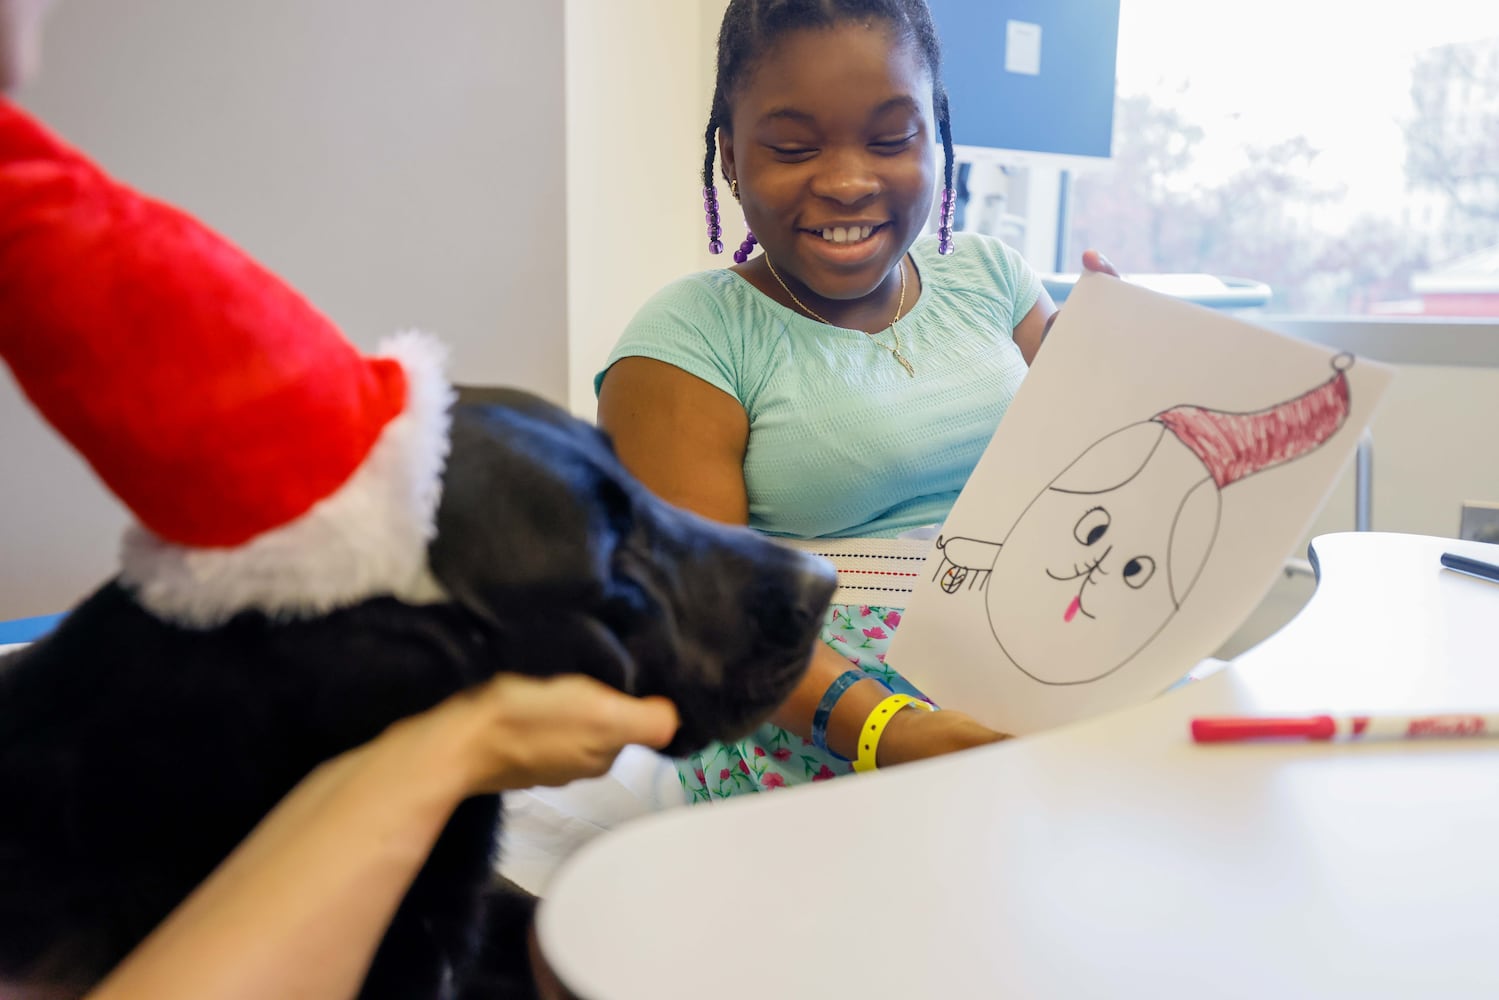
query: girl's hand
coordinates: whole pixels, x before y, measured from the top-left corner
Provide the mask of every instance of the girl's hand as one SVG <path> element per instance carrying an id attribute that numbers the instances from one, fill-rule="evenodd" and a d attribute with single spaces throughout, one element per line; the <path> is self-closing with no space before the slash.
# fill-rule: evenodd
<path id="1" fill-rule="evenodd" d="M 1109 260 L 1098 251 L 1090 249 L 1085 251 L 1082 256 L 1082 262 L 1085 270 L 1109 275 L 1117 278 L 1121 276 Z"/>
<path id="2" fill-rule="evenodd" d="M 1085 251 L 1082 256 L 1082 261 L 1085 271 L 1107 275 L 1117 278 L 1122 277 L 1112 263 L 1098 251 L 1090 249 Z M 1046 317 L 1040 336 L 1042 342 L 1048 334 L 1052 326 L 1060 314 L 1059 310 L 1053 312 Z"/>
<path id="3" fill-rule="evenodd" d="M 964 713 L 946 710 L 931 712 L 907 708 L 891 717 L 881 738 L 877 751 L 876 765 L 882 767 L 927 758 L 1009 739 L 1007 735 L 991 730 Z"/>

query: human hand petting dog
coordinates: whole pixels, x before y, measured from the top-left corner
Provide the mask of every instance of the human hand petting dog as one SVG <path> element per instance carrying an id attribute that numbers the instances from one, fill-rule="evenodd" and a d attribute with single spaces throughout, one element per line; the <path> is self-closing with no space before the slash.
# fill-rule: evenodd
<path id="1" fill-rule="evenodd" d="M 277 996 L 348 998 L 357 994 L 386 925 L 455 807 L 470 796 L 603 774 L 626 744 L 663 747 L 678 729 L 677 709 L 662 697 L 633 698 L 588 677 L 568 675 L 542 679 L 506 674 L 392 725 L 373 740 L 324 763 L 303 780 L 205 882 L 92 993 L 86 1000 L 173 1000 L 212 996 L 226 998 Z"/>
<path id="2" fill-rule="evenodd" d="M 543 679 L 502 673 L 484 684 L 454 696 L 432 711 L 397 724 L 435 728 L 454 741 L 466 794 L 479 794 L 544 785 L 563 785 L 573 780 L 605 774 L 625 745 L 634 744 L 663 749 L 676 733 L 680 721 L 675 706 L 663 697 L 632 698 L 588 676 L 568 675 Z"/>

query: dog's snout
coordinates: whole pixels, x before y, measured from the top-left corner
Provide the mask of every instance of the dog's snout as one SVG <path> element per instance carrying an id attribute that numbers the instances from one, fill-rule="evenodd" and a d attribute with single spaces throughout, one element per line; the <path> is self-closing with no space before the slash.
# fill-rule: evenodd
<path id="1" fill-rule="evenodd" d="M 801 612 L 818 620 L 824 614 L 837 587 L 836 571 L 831 563 L 821 557 L 799 554 L 799 566 L 797 608 Z"/>
<path id="2" fill-rule="evenodd" d="M 785 558 L 777 559 L 763 571 L 759 585 L 760 598 L 756 604 L 762 627 L 760 635 L 763 642 L 780 644 L 789 648 L 802 646 L 822 623 L 837 585 L 836 573 L 831 564 L 821 558 L 787 550 Z"/>

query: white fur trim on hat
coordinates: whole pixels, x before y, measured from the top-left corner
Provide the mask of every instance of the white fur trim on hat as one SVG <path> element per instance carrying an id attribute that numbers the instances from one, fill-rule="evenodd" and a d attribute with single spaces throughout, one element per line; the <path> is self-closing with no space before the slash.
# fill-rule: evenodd
<path id="1" fill-rule="evenodd" d="M 256 610 L 281 620 L 315 617 L 374 596 L 389 595 L 414 603 L 429 603 L 445 596 L 428 568 L 427 546 L 433 535 L 449 441 L 449 409 L 456 395 L 443 374 L 447 351 L 435 337 L 415 331 L 397 334 L 381 344 L 378 354 L 401 362 L 409 391 L 404 411 L 386 425 L 362 465 L 337 491 L 321 500 L 301 517 L 233 548 L 198 549 L 166 542 L 136 524 L 124 538 L 121 579 L 143 606 L 162 619 L 189 627 L 212 628 L 242 611 Z"/>

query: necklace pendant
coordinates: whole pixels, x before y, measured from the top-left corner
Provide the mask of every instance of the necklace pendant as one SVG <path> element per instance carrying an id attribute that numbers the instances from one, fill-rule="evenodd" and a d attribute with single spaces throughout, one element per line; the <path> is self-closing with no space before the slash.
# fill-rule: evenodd
<path id="1" fill-rule="evenodd" d="M 897 349 L 892 351 L 893 358 L 903 366 L 909 376 L 914 378 L 915 373 L 914 368 L 907 358 Z"/>

